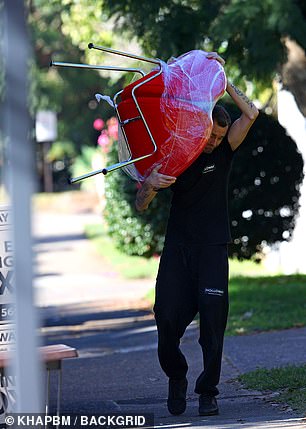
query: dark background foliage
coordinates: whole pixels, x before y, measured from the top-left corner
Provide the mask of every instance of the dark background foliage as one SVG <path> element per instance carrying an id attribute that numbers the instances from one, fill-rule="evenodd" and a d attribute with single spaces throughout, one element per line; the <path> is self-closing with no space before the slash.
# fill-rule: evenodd
<path id="1" fill-rule="evenodd" d="M 305 55 L 306 43 L 306 4 L 304 0 L 267 0 L 263 1 L 253 0 L 184 0 L 158 0 L 150 2 L 143 2 L 140 8 L 138 0 L 105 0 L 104 5 L 110 16 L 117 18 L 117 28 L 123 28 L 137 36 L 147 54 L 158 57 L 165 60 L 172 56 L 177 56 L 193 49 L 216 50 L 226 59 L 227 70 L 231 70 L 231 78 L 241 85 L 245 78 L 255 83 L 258 91 L 269 86 L 276 75 L 294 95 L 301 112 L 306 116 L 306 59 Z"/>
<path id="2" fill-rule="evenodd" d="M 229 203 L 233 243 L 230 247 L 230 254 L 239 258 L 259 257 L 264 243 L 272 244 L 290 238 L 295 224 L 295 219 L 298 213 L 299 188 L 303 178 L 303 160 L 294 142 L 274 118 L 261 112 L 245 141 L 241 146 L 234 159 L 231 175 L 229 190 Z M 233 115 L 234 110 L 233 106 L 226 105 Z"/>

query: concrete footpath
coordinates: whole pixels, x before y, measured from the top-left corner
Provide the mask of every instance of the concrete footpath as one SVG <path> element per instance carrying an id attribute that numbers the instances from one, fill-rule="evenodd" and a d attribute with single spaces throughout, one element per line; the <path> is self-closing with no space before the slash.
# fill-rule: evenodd
<path id="1" fill-rule="evenodd" d="M 219 398 L 220 416 L 203 417 L 197 416 L 197 396 L 193 392 L 194 382 L 201 369 L 202 359 L 198 339 L 197 325 L 193 323 L 188 329 L 182 341 L 182 348 L 190 364 L 187 411 L 181 416 L 170 416 L 165 405 L 167 394 L 167 381 L 159 366 L 156 352 L 157 336 L 152 312 L 143 296 L 155 285 L 153 280 L 126 281 L 98 254 L 92 244 L 84 237 L 84 225 L 101 221 L 100 215 L 82 210 L 37 211 L 32 222 L 35 236 L 35 278 L 34 282 L 36 302 L 41 322 L 40 334 L 42 342 L 46 344 L 64 343 L 78 348 L 79 358 L 64 361 L 63 369 L 62 412 L 83 414 L 124 413 L 154 413 L 154 426 L 175 428 L 184 427 L 196 428 L 203 427 L 221 429 L 250 428 L 306 428 L 306 420 L 285 405 L 277 405 L 272 394 L 245 390 L 236 380 L 239 374 L 258 368 L 268 368 L 290 364 L 306 364 L 306 328 L 235 337 L 227 337 L 225 341 L 223 364 Z"/>

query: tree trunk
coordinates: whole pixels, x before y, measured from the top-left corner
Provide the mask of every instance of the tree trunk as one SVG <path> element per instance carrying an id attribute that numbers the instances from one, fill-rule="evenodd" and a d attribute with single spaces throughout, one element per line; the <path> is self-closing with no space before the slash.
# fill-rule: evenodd
<path id="1" fill-rule="evenodd" d="M 289 91 L 294 95 L 296 102 L 302 114 L 306 117 L 306 57 L 305 52 L 296 42 L 292 40 L 287 38 L 285 42 L 288 50 L 288 59 L 287 63 L 283 66 L 282 71 L 282 79 L 283 87 Z"/>

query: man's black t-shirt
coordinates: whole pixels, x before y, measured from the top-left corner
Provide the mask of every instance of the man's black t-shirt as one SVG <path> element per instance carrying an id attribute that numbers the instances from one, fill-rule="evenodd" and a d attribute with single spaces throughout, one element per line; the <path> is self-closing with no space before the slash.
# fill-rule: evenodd
<path id="1" fill-rule="evenodd" d="M 231 238 L 228 215 L 228 184 L 231 165 L 234 153 L 231 148 L 226 138 L 224 138 L 220 145 L 209 154 L 203 152 L 189 168 L 179 176 L 175 184 L 171 187 L 173 191 L 173 195 L 166 237 L 166 241 L 180 241 L 194 243 L 216 244 L 230 242 Z"/>

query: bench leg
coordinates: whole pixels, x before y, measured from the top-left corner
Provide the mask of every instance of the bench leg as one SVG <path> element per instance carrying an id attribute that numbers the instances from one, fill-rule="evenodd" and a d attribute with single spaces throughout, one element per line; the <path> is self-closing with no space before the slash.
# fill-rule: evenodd
<path id="1" fill-rule="evenodd" d="M 61 363 L 58 372 L 58 380 L 57 397 L 57 407 L 56 411 L 58 417 L 60 413 L 60 403 L 61 399 L 62 383 L 62 368 Z"/>
<path id="2" fill-rule="evenodd" d="M 47 368 L 47 375 L 46 392 L 46 396 L 45 411 L 45 415 L 48 416 L 49 410 L 50 392 L 50 370 L 51 369 Z M 45 429 L 47 429 L 46 427 L 45 425 Z"/>

